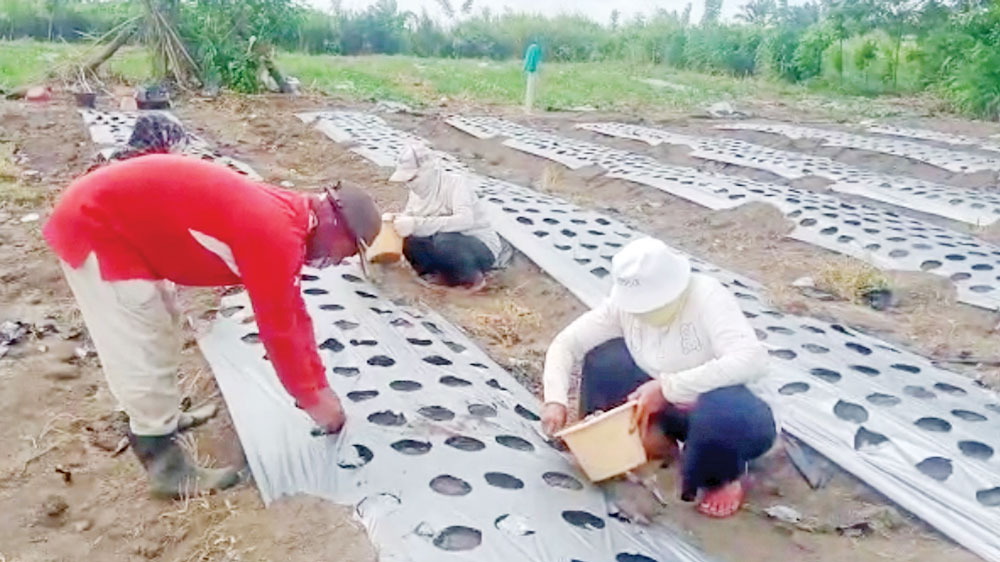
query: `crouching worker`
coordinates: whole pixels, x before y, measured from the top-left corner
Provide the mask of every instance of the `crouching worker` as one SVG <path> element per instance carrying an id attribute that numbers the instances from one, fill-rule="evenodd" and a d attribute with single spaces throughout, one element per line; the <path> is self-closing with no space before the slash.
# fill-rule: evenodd
<path id="1" fill-rule="evenodd" d="M 442 161 L 423 145 L 409 145 L 402 150 L 397 162 L 397 167 L 389 181 L 406 183 L 410 193 L 403 213 L 384 217 L 392 222 L 398 234 L 404 238 L 403 253 L 421 279 L 451 287 L 461 287 L 473 291 L 481 289 L 485 284 L 487 271 L 502 267 L 508 258 L 504 243 L 490 225 L 483 207 L 464 174 L 445 170 Z"/>
<path id="2" fill-rule="evenodd" d="M 136 119 L 129 139 L 125 145 L 115 148 L 107 155 L 103 151 L 97 154 L 89 172 L 110 162 L 121 161 L 148 154 L 161 154 L 183 152 L 189 145 L 190 138 L 180 123 L 168 113 L 158 112 L 147 112 L 139 115 Z"/>
<path id="3" fill-rule="evenodd" d="M 609 300 L 575 320 L 556 337 L 547 353 L 544 375 L 543 429 L 550 435 L 565 426 L 571 374 L 580 369 L 580 415 L 609 410 L 631 398 L 637 400 L 636 422 L 649 459 L 663 458 L 682 442 L 681 499 L 693 502 L 701 492 L 698 511 L 711 517 L 727 517 L 737 512 L 745 496 L 741 481 L 748 462 L 768 451 L 777 435 L 771 408 L 744 385 L 765 375 L 769 358 L 731 293 L 713 278 L 691 272 L 690 263 L 659 241 L 647 238 L 632 242 L 612 259 L 613 286 Z"/>
<path id="4" fill-rule="evenodd" d="M 304 264 L 321 267 L 351 256 L 375 237 L 380 226 L 379 211 L 365 192 L 353 187 L 335 188 L 317 196 L 291 192 L 255 182 L 225 167 L 181 155 L 149 155 L 107 165 L 74 181 L 63 193 L 44 229 L 44 237 L 58 257 L 94 342 L 111 391 L 130 418 L 130 446 L 147 471 L 152 494 L 169 497 L 229 487 L 237 482 L 236 472 L 230 468 L 211 470 L 196 467 L 176 443 L 180 397 L 177 377 L 182 340 L 174 284 L 193 286 L 244 285 L 251 302 L 262 342 L 278 377 L 293 399 L 324 431 L 338 432 L 344 423 L 344 412 L 337 396 L 328 386 L 309 317 L 300 293 L 300 270 Z"/>

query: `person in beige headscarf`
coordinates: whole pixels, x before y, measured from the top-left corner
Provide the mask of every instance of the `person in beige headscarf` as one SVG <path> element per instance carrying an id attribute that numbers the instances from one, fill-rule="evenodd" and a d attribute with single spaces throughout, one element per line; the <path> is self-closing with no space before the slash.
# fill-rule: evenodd
<path id="1" fill-rule="evenodd" d="M 423 280 L 452 287 L 462 287 L 477 291 L 484 286 L 487 272 L 503 265 L 507 258 L 504 244 L 489 222 L 481 202 L 463 173 L 449 170 L 436 154 L 423 145 L 413 144 L 405 147 L 397 159 L 397 168 L 388 181 L 406 183 L 409 194 L 403 213 L 386 215 L 384 219 L 391 220 L 398 234 L 404 238 L 403 254 Z"/>

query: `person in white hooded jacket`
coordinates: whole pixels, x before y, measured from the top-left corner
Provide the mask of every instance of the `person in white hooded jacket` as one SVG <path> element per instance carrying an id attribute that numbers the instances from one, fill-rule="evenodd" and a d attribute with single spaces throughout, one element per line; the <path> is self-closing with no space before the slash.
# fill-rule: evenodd
<path id="1" fill-rule="evenodd" d="M 732 295 L 720 282 L 709 276 L 692 273 L 688 260 L 657 240 L 646 238 L 630 243 L 612 259 L 612 292 L 603 304 L 579 317 L 555 337 L 547 353 L 543 378 L 545 404 L 542 415 L 543 430 L 551 435 L 566 425 L 571 375 L 580 372 L 580 416 L 611 409 L 628 400 L 638 400 L 635 421 L 650 459 L 664 458 L 682 441 L 681 499 L 692 502 L 702 492 L 698 508 L 704 515 L 727 518 L 739 509 L 744 496 L 741 480 L 748 462 L 768 452 L 776 437 L 775 421 L 769 406 L 745 386 L 767 374 L 768 355 Z"/>
<path id="2" fill-rule="evenodd" d="M 448 170 L 439 157 L 424 145 L 412 144 L 404 147 L 397 160 L 397 168 L 388 181 L 405 183 L 410 192 L 403 213 L 389 215 L 398 234 L 404 238 L 403 254 L 421 278 L 448 286 L 478 289 L 484 285 L 486 272 L 501 265 L 505 245 L 491 226 L 481 202 L 463 173 Z"/>

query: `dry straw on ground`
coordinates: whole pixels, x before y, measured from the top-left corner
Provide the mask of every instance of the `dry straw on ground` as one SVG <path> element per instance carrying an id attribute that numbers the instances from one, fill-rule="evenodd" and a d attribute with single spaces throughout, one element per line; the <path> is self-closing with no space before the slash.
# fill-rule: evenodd
<path id="1" fill-rule="evenodd" d="M 887 276 L 880 270 L 861 261 L 837 256 L 827 261 L 816 276 L 816 282 L 817 288 L 828 292 L 842 299 L 855 303 L 862 303 L 871 292 L 889 289 L 890 285 Z"/>

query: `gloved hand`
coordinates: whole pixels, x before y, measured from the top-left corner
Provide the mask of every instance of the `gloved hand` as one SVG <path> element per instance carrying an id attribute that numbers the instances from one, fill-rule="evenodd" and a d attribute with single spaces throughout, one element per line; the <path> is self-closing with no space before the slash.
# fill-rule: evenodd
<path id="1" fill-rule="evenodd" d="M 411 236 L 415 230 L 417 219 L 414 217 L 402 215 L 399 215 L 394 218 L 394 228 L 399 235 L 404 238 Z"/>
<path id="2" fill-rule="evenodd" d="M 545 434 L 551 437 L 565 426 L 567 421 L 567 409 L 565 405 L 554 402 L 548 402 L 543 407 L 541 417 L 542 428 Z"/>
<path id="3" fill-rule="evenodd" d="M 337 433 L 341 430 L 346 420 L 343 408 L 339 399 L 331 389 L 327 387 L 316 391 L 314 395 L 300 402 L 300 406 L 305 410 L 322 431 L 330 434 Z"/>

